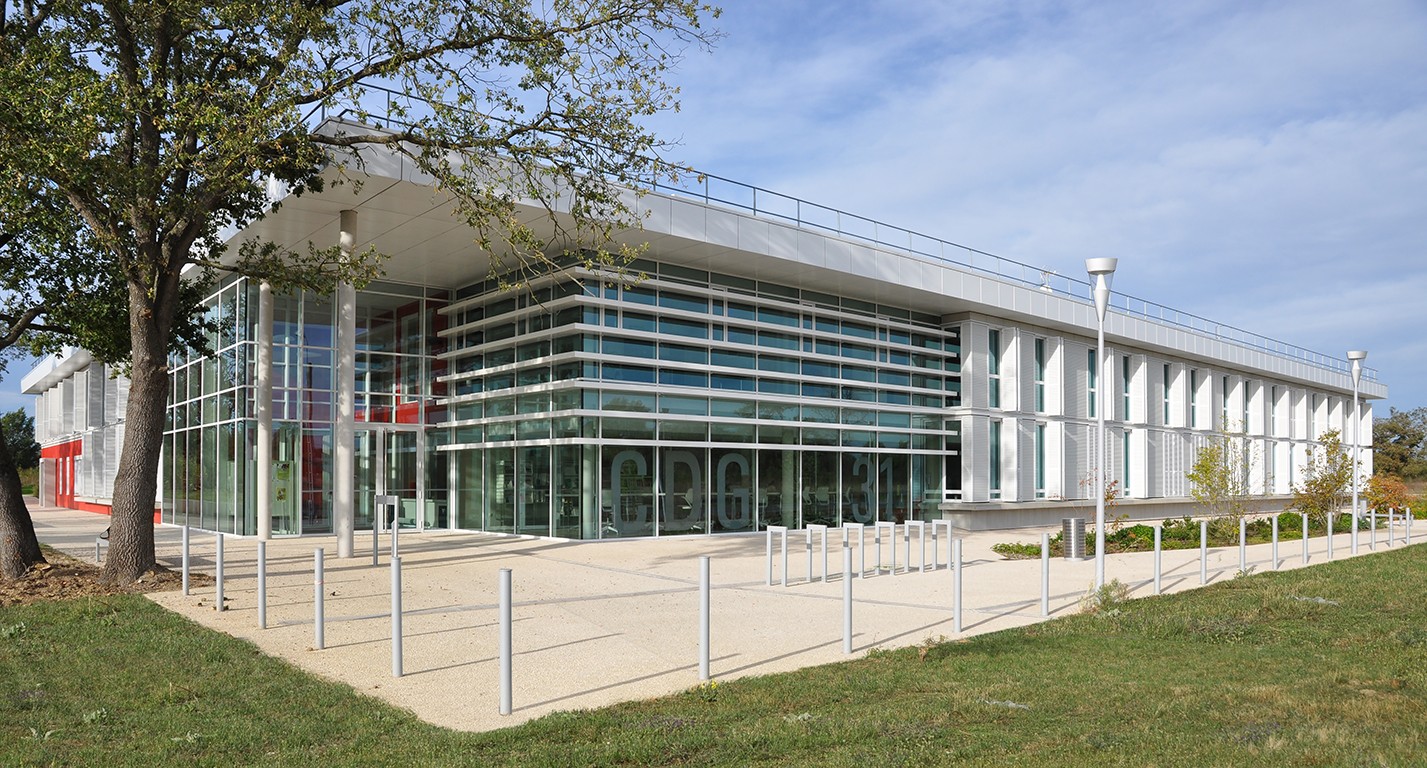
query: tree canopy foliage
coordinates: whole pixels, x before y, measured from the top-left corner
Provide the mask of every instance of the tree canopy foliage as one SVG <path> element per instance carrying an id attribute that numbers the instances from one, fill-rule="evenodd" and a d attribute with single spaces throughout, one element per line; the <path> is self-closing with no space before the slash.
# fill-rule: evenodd
<path id="1" fill-rule="evenodd" d="M 396 153 L 436 180 L 496 268 L 555 269 L 552 252 L 587 248 L 603 259 L 614 234 L 638 223 L 623 188 L 642 186 L 672 170 L 657 157 L 666 146 L 641 121 L 676 106 L 677 88 L 666 79 L 688 45 L 704 45 L 713 37 L 701 25 L 718 11 L 693 0 L 260 0 L 143 2 L 63 0 L 0 0 L 0 178 L 16 192 L 4 212 L 6 231 L 22 232 L 26 247 L 81 254 L 118 312 L 69 314 L 73 322 L 102 316 L 126 337 L 108 350 L 125 353 L 131 377 L 125 441 L 116 476 L 108 578 L 131 581 L 153 564 L 152 516 L 166 396 L 168 352 L 192 308 L 196 285 L 220 268 L 286 285 L 327 291 L 338 280 L 360 284 L 379 270 L 372 254 L 342 252 L 330 243 L 286 250 L 274 243 L 249 242 L 228 254 L 223 236 L 268 212 L 270 180 L 301 194 L 328 186 L 331 166 L 359 166 L 364 148 Z M 518 214 L 521 201 L 569 211 L 551 233 Z M 88 347 L 100 325 L 87 322 L 68 329 Z M 43 301 L 51 319 L 72 305 Z M 346 118 L 321 124 L 323 115 Z"/>
<path id="2" fill-rule="evenodd" d="M 1375 418 L 1373 428 L 1373 465 L 1375 471 L 1410 479 L 1427 478 L 1427 406 L 1406 411 L 1391 409 L 1388 416 Z"/>
<path id="3" fill-rule="evenodd" d="M 36 441 L 34 420 L 23 407 L 0 416 L 0 430 L 15 466 L 20 469 L 31 469 L 39 465 L 40 447 Z"/>

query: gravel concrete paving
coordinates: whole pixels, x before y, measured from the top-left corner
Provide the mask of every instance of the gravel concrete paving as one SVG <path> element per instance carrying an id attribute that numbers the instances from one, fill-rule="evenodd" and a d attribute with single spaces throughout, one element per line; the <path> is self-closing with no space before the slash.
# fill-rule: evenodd
<path id="1" fill-rule="evenodd" d="M 789 585 L 782 586 L 780 546 L 774 545 L 774 586 L 768 586 L 765 535 L 668 537 L 658 539 L 580 542 L 472 533 L 403 531 L 400 535 L 403 628 L 401 677 L 393 677 L 389 538 L 382 536 L 378 565 L 372 566 L 371 533 L 357 534 L 355 558 L 337 559 L 334 537 L 277 538 L 268 543 L 266 630 L 259 627 L 255 538 L 225 536 L 223 612 L 215 610 L 215 587 L 149 595 L 155 602 L 208 627 L 251 641 L 265 652 L 413 712 L 426 721 L 455 729 L 481 731 L 510 726 L 556 711 L 590 708 L 681 691 L 699 684 L 699 557 L 711 557 L 711 676 L 719 680 L 791 670 L 843 660 L 841 532 L 835 529 L 828 536 L 829 579 L 823 582 L 820 540 L 812 548 L 812 581 L 804 532 L 789 532 Z M 945 637 L 969 636 L 1042 621 L 1040 560 L 1006 561 L 990 549 L 1000 541 L 1039 542 L 1042 529 L 957 533 L 963 542 L 963 627 L 959 636 L 953 628 L 953 587 L 944 532 L 936 541 L 937 565 L 932 569 L 930 530 L 926 571 L 921 571 L 917 538 L 895 542 L 897 571 L 889 572 L 893 546 L 882 542 L 883 570 L 877 571 L 873 530 L 866 530 L 866 574 L 853 578 L 853 655 Z M 94 538 L 109 524 L 106 516 L 63 509 L 31 507 L 40 540 L 82 558 L 94 558 Z M 513 582 L 513 713 L 499 715 L 498 572 L 510 568 Z M 1095 578 L 1092 560 L 1051 559 L 1050 616 L 1073 613 Z M 1105 577 L 1128 583 L 1140 597 L 1153 591 L 1153 553 L 1109 555 Z M 1166 593 L 1200 586 L 1200 552 L 1196 549 L 1164 552 L 1162 586 Z M 325 550 L 325 648 L 314 649 L 314 549 Z M 1240 569 L 1238 547 L 1210 549 L 1206 562 L 1210 583 L 1234 577 Z M 190 568 L 214 573 L 215 535 L 193 530 L 190 541 Z M 157 526 L 157 558 L 169 568 L 181 568 L 181 528 Z M 1248 565 L 1259 572 L 1274 567 L 1269 544 L 1248 547 Z M 1301 543 L 1280 544 L 1278 568 L 1301 568 Z M 1326 562 L 1326 539 L 1311 539 L 1309 564 Z M 1349 557 L 1349 535 L 1336 535 L 1334 557 Z M 854 570 L 864 555 L 852 540 Z M 1360 554 L 1370 553 L 1366 531 L 1361 534 Z M 1387 547 L 1387 535 L 1380 529 L 1376 547 Z"/>

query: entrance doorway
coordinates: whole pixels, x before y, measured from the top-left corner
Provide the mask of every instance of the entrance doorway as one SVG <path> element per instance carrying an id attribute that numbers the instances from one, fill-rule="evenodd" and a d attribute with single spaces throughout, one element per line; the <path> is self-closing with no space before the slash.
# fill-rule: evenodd
<path id="1" fill-rule="evenodd" d="M 374 496 L 389 495 L 398 497 L 397 522 L 402 528 L 423 530 L 440 526 L 435 502 L 427 499 L 424 467 L 426 455 L 425 433 L 417 427 L 407 428 L 397 425 L 385 425 L 380 427 L 358 428 L 355 434 L 355 465 L 356 527 L 370 529 L 373 521 Z"/>

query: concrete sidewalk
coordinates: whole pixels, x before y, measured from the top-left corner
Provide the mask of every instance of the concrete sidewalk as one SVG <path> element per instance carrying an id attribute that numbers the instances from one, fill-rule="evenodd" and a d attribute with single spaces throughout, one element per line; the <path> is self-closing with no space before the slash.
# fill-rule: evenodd
<path id="1" fill-rule="evenodd" d="M 789 532 L 789 587 L 782 587 L 776 543 L 774 586 L 767 586 L 764 536 L 689 537 L 580 543 L 468 533 L 401 533 L 404 676 L 392 677 L 389 540 L 382 536 L 379 566 L 372 566 L 370 533 L 357 535 L 357 557 L 338 561 L 334 537 L 277 538 L 268 544 L 267 629 L 258 629 L 255 539 L 225 538 L 225 611 L 214 611 L 214 588 L 151 595 L 155 602 L 213 629 L 252 641 L 267 653 L 405 708 L 431 723 L 462 730 L 497 729 L 560 710 L 583 709 L 675 692 L 698 685 L 699 556 L 711 556 L 711 673 L 718 680 L 776 672 L 843 660 L 841 534 L 835 528 L 828 537 L 830 580 L 821 582 L 821 546 L 813 549 L 814 579 L 809 583 L 804 532 Z M 867 530 L 867 577 L 854 580 L 854 654 L 952 636 L 953 587 L 944 535 L 934 571 L 928 530 L 928 569 L 920 571 L 916 536 L 911 540 L 912 571 L 874 576 L 873 531 Z M 1041 530 L 974 532 L 963 535 L 963 637 L 1040 621 L 1041 561 L 1005 561 L 990 548 L 1001 541 L 1039 542 Z M 83 559 L 94 558 L 94 537 L 108 525 L 108 517 L 56 508 L 31 508 L 40 540 Z M 497 582 L 500 568 L 513 570 L 514 713 L 498 715 Z M 1073 613 L 1094 580 L 1094 562 L 1051 559 L 1051 617 Z M 1136 597 L 1152 594 L 1153 554 L 1135 553 L 1107 557 L 1106 577 L 1130 584 Z M 1163 555 L 1163 590 L 1170 593 L 1200 586 L 1198 548 Z M 314 548 L 325 551 L 325 650 L 313 650 Z M 1239 570 L 1238 547 L 1209 550 L 1207 563 L 1210 582 L 1232 578 Z M 180 529 L 162 525 L 155 531 L 159 561 L 174 570 L 181 566 Z M 191 568 L 214 573 L 214 534 L 192 533 Z M 1301 542 L 1280 543 L 1278 568 L 1301 568 Z M 1248 547 L 1248 564 L 1255 572 L 1272 569 L 1270 544 Z M 1326 538 L 1310 539 L 1310 564 L 1326 562 Z M 1334 558 L 1349 557 L 1349 535 L 1335 536 Z M 895 546 L 898 570 L 905 568 L 906 546 L 900 536 Z M 1360 554 L 1370 553 L 1368 531 L 1360 533 Z M 1387 548 L 1388 536 L 1380 529 L 1376 547 Z M 891 546 L 882 544 L 884 565 L 891 559 Z M 860 556 L 853 542 L 854 570 Z"/>

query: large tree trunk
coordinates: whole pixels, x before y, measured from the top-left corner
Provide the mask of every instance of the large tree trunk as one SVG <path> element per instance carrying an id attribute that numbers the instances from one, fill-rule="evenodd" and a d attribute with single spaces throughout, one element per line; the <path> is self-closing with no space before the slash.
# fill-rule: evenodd
<path id="1" fill-rule="evenodd" d="M 9 451 L 2 429 L 0 429 L 0 577 L 9 580 L 20 578 L 35 564 L 46 562 L 40 548 L 29 511 L 24 502 L 17 468 Z"/>
<path id="2" fill-rule="evenodd" d="M 156 562 L 153 518 L 156 500 L 158 467 L 161 454 L 169 385 L 167 365 L 167 332 L 174 309 L 159 303 L 150 310 L 142 287 L 130 285 L 130 300 L 132 355 L 131 380 L 125 418 L 125 435 L 115 479 L 109 547 L 102 578 L 105 582 L 126 583 L 133 581 L 154 567 Z"/>

